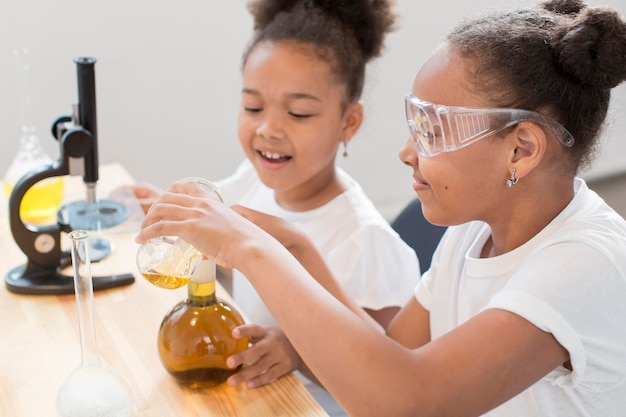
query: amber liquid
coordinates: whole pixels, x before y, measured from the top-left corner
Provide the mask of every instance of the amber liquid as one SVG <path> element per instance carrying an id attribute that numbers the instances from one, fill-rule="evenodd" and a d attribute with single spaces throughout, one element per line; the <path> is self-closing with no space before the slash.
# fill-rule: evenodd
<path id="1" fill-rule="evenodd" d="M 189 285 L 189 299 L 175 305 L 162 321 L 158 336 L 158 346 L 161 362 L 169 373 L 180 383 L 193 388 L 206 388 L 221 384 L 238 369 L 230 369 L 226 364 L 226 359 L 233 354 L 245 350 L 248 346 L 248 338 L 234 339 L 231 335 L 232 330 L 245 322 L 240 314 L 226 302 L 215 297 L 215 282 L 198 283 L 191 281 Z"/>
<path id="2" fill-rule="evenodd" d="M 191 278 L 190 276 L 184 277 L 165 275 L 151 271 L 146 271 L 141 274 L 149 281 L 153 284 L 162 288 L 170 289 L 174 289 L 179 288 L 183 286 L 189 282 Z"/>
<path id="3" fill-rule="evenodd" d="M 170 373 L 179 383 L 187 386 L 190 388 L 210 388 L 221 384 L 227 380 L 232 375 L 237 372 L 240 368 L 234 369 L 212 368 L 197 368 L 191 370 L 178 372 L 170 371 Z"/>

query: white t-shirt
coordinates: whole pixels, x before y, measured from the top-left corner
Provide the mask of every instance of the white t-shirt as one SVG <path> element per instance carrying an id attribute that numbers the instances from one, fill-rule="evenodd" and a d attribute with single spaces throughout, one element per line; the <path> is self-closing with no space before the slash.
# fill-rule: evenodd
<path id="1" fill-rule="evenodd" d="M 508 253 L 492 258 L 480 258 L 481 250 L 490 234 L 489 226 L 479 221 L 449 228 L 434 255 L 432 265 L 415 288 L 415 297 L 430 313 L 431 334 L 434 339 L 452 330 L 485 309 L 496 308 L 514 312 L 544 331 L 550 332 L 569 353 L 573 371 L 560 366 L 520 394 L 485 415 L 491 417 L 563 416 L 626 417 L 626 221 L 616 213 L 579 178 L 574 183 L 576 194 L 567 207 L 545 228 L 525 244 Z"/>
<path id="2" fill-rule="evenodd" d="M 239 204 L 286 220 L 307 234 L 320 252 L 338 281 L 360 306 L 376 310 L 391 306 L 402 306 L 409 300 L 420 275 L 419 264 L 416 254 L 399 236 L 369 200 L 359 185 L 342 170 L 337 170 L 343 184 L 351 184 L 346 191 L 321 207 L 309 211 L 297 212 L 285 210 L 276 203 L 273 190 L 265 186 L 260 180 L 251 163 L 246 159 L 232 176 L 216 183 L 228 205 Z M 253 323 L 271 325 L 277 324 L 253 287 L 238 270 L 233 270 L 233 299 Z"/>

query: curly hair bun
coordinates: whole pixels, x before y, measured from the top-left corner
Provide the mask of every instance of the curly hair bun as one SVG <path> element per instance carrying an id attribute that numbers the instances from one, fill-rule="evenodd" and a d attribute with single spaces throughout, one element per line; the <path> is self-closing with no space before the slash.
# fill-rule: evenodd
<path id="1" fill-rule="evenodd" d="M 602 89 L 610 89 L 618 85 L 626 79 L 626 24 L 614 10 L 602 7 L 586 7 L 577 0 L 557 0 L 549 3 L 555 6 L 552 10 L 561 14 L 574 14 L 573 19 L 568 19 L 570 23 L 565 25 L 560 41 L 555 44 L 559 62 L 563 70 L 581 84 Z"/>
<path id="2" fill-rule="evenodd" d="M 577 14 L 581 10 L 586 7 L 584 3 L 580 0 L 554 0 L 543 3 L 542 6 L 545 10 L 560 14 L 566 15 L 571 14 Z"/>
<path id="3" fill-rule="evenodd" d="M 391 0 L 354 0 L 348 1 L 326 0 L 253 0 L 248 3 L 248 8 L 254 19 L 254 27 L 255 31 L 261 31 L 271 24 L 280 13 L 291 13 L 297 6 L 309 11 L 309 15 L 313 12 L 321 13 L 328 19 L 333 19 L 352 32 L 366 62 L 380 55 L 383 48 L 385 35 L 395 29 L 396 16 L 392 11 Z"/>
<path id="4" fill-rule="evenodd" d="M 384 37 L 387 32 L 394 30 L 394 24 L 395 16 L 391 13 L 388 0 L 358 0 L 348 1 L 326 0 L 309 0 L 310 7 L 319 7 L 327 16 L 333 16 L 348 27 L 352 27 L 362 52 L 366 60 L 379 56 L 382 50 Z"/>

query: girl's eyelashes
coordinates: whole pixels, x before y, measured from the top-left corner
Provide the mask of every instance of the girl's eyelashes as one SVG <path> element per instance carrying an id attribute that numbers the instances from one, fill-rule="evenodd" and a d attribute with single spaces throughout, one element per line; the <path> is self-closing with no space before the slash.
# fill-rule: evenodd
<path id="1" fill-rule="evenodd" d="M 288 112 L 289 115 L 295 118 L 300 119 L 304 119 L 309 118 L 314 116 L 314 114 L 304 113 Z M 244 111 L 254 113 L 259 113 L 263 111 L 263 107 L 255 107 L 245 106 L 243 107 Z"/>
<path id="2" fill-rule="evenodd" d="M 302 118 L 300 119 L 308 118 L 313 116 L 313 114 L 303 114 L 299 113 L 289 112 L 290 115 L 296 118 Z"/>

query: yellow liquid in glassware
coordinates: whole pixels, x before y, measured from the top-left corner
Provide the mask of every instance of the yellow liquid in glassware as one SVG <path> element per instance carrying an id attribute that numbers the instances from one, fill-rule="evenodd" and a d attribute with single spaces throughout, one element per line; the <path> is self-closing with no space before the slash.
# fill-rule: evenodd
<path id="1" fill-rule="evenodd" d="M 20 209 L 20 217 L 25 222 L 34 224 L 48 222 L 56 222 L 56 215 L 61 205 L 64 189 L 63 179 L 59 177 L 43 179 L 32 186 L 25 194 L 21 202 Z M 6 200 L 8 201 L 14 186 L 5 181 L 4 184 Z"/>
<path id="2" fill-rule="evenodd" d="M 151 271 L 146 271 L 141 273 L 148 281 L 157 286 L 162 288 L 169 289 L 174 289 L 182 287 L 190 281 L 191 276 L 178 276 L 166 275 L 158 273 Z"/>

